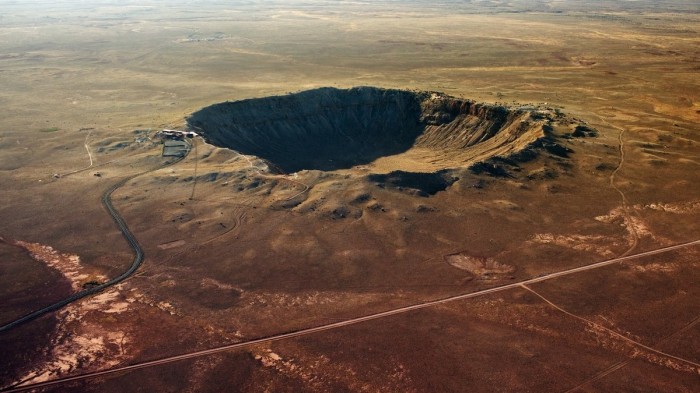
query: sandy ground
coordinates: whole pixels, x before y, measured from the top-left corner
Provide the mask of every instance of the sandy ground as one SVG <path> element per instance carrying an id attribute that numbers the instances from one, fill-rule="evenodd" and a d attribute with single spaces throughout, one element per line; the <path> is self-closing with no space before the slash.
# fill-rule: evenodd
<path id="1" fill-rule="evenodd" d="M 116 276 L 130 264 L 132 252 L 100 204 L 100 194 L 123 177 L 160 165 L 161 148 L 152 137 L 157 129 L 183 127 L 186 116 L 211 103 L 292 92 L 323 86 L 346 87 L 362 85 L 436 91 L 481 101 L 545 105 L 587 122 L 599 136 L 562 140 L 572 151 L 568 160 L 545 154 L 500 178 L 463 170 L 448 189 L 426 197 L 407 187 L 371 178 L 373 164 L 337 171 L 306 170 L 284 176 L 269 172 L 263 161 L 203 143 L 182 163 L 134 179 L 114 194 L 114 202 L 146 251 L 146 261 L 135 277 L 110 290 L 0 337 L 8 366 L 0 369 L 0 385 L 49 379 L 160 358 L 327 323 L 507 283 L 614 257 L 692 240 L 700 232 L 697 182 L 700 114 L 697 5 L 693 2 L 625 2 L 590 8 L 590 3 L 544 1 L 431 5 L 408 3 L 334 4 L 278 2 L 262 9 L 258 4 L 201 6 L 101 2 L 95 5 L 43 4 L 40 12 L 18 3 L 0 5 L 0 106 L 0 218 L 2 239 L 22 239 L 21 248 L 1 244 L 0 289 L 4 316 L 20 315 L 79 289 L 86 282 Z M 53 390 L 116 391 L 147 389 L 185 391 L 369 391 L 698 391 L 697 369 L 637 347 L 602 328 L 697 364 L 698 347 L 698 251 L 690 248 L 539 284 L 532 289 L 565 311 L 595 322 L 593 326 L 566 314 L 524 289 L 248 349 L 63 385 Z M 385 156 L 374 165 L 383 172 L 394 164 Z"/>

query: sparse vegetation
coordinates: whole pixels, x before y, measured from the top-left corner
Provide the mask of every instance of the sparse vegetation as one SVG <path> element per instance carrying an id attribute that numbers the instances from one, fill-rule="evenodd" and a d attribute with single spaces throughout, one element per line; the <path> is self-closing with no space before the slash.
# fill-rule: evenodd
<path id="1" fill-rule="evenodd" d="M 262 110 L 251 116 L 258 124 L 236 151 L 197 141 L 199 149 L 175 165 L 128 181 L 114 194 L 114 202 L 146 253 L 142 269 L 118 286 L 1 335 L 0 388 L 131 365 L 318 326 L 328 329 L 201 356 L 64 383 L 42 389 L 112 392 L 133 391 L 396 391 L 400 392 L 503 391 L 700 391 L 697 370 L 681 360 L 695 360 L 700 270 L 697 244 L 519 287 L 524 280 L 696 239 L 700 230 L 697 177 L 699 151 L 698 2 L 689 0 L 587 1 L 514 0 L 496 1 L 247 2 L 102 0 L 98 2 L 1 2 L 0 7 L 0 99 L 4 108 L 0 136 L 0 262 L 0 319 L 7 322 L 73 294 L 83 283 L 96 286 L 124 270 L 133 256 L 99 201 L 103 192 L 124 178 L 162 165 L 161 146 L 148 138 L 162 128 L 187 129 L 187 116 L 212 103 L 231 103 L 332 86 L 342 90 L 363 85 L 430 95 L 432 105 L 414 116 L 396 96 L 388 104 L 397 112 L 389 117 L 380 107 L 345 111 L 346 117 L 335 123 L 303 106 Z M 340 327 L 333 323 L 511 284 L 507 290 L 454 300 Z M 401 115 L 425 126 L 407 151 L 378 145 L 403 141 L 387 123 Z M 21 240 L 38 242 L 57 251 L 42 260 L 14 243 Z M 305 137 L 292 140 L 281 132 L 308 130 L 333 134 L 321 144 Z M 233 124 L 222 110 L 199 134 Z M 390 138 L 352 137 L 358 129 L 393 132 Z M 335 155 L 348 148 L 368 153 L 363 161 Z M 277 122 L 308 116 L 286 130 L 271 124 Z M 461 117 L 472 99 L 483 112 Z M 632 344 L 625 337 L 676 357 L 669 357 Z M 296 150 L 282 161 L 274 152 Z M 280 133 L 260 140 L 253 132 Z"/>

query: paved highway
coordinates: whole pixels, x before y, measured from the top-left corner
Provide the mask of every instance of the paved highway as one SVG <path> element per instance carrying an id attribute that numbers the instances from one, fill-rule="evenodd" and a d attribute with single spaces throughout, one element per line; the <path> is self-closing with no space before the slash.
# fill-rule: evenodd
<path id="1" fill-rule="evenodd" d="M 142 175 L 174 164 L 182 160 L 185 157 L 180 157 L 155 168 L 126 177 L 109 188 L 102 196 L 102 203 L 119 228 L 122 234 L 134 251 L 135 255 L 130 268 L 120 275 L 100 285 L 83 290 L 55 303 L 30 313 L 20 318 L 6 324 L 0 327 L 0 333 L 6 332 L 22 324 L 35 319 L 47 313 L 55 311 L 71 303 L 83 298 L 100 292 L 107 288 L 120 282 L 132 275 L 139 267 L 142 263 L 144 258 L 144 253 L 138 242 L 127 226 L 125 221 L 114 207 L 111 200 L 111 195 L 118 189 L 131 180 Z"/>
<path id="2" fill-rule="evenodd" d="M 150 367 L 242 348 L 258 344 L 303 336 L 386 317 L 418 310 L 450 302 L 472 298 L 517 288 L 527 285 L 604 267 L 610 265 L 643 257 L 660 254 L 700 244 L 700 240 L 688 242 L 631 255 L 615 258 L 600 262 L 549 274 L 534 278 L 510 284 L 469 293 L 399 308 L 324 325 L 247 341 L 155 360 L 94 372 L 11 388 L 0 391 L 5 392 L 18 392 L 61 384 L 105 375 Z"/>

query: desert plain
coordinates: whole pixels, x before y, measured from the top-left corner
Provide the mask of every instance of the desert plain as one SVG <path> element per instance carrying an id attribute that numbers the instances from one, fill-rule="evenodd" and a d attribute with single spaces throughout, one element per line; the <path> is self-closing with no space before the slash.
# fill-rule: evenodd
<path id="1" fill-rule="evenodd" d="M 133 264 L 134 250 L 101 201 L 116 184 L 111 200 L 146 256 L 136 272 L 117 284 L 0 333 L 0 391 L 461 392 L 694 392 L 700 390 L 700 44 L 700 5 L 693 1 L 312 1 L 107 1 L 4 1 L 0 6 L 0 319 L 2 325 L 122 274 Z M 162 157 L 161 129 L 195 130 L 186 158 Z M 414 131 L 403 145 L 394 136 L 374 140 L 350 135 L 370 123 L 379 130 Z M 457 147 L 454 123 L 487 133 L 482 142 Z M 234 129 L 254 135 L 239 139 L 219 137 Z M 399 113 L 416 117 L 398 128 Z M 256 135 L 274 135 L 276 139 L 251 140 Z"/>

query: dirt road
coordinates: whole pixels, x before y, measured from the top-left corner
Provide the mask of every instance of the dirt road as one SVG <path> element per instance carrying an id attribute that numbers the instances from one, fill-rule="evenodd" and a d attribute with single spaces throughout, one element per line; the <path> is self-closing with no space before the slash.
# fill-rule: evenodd
<path id="1" fill-rule="evenodd" d="M 688 242 L 631 255 L 619 257 L 583 266 L 549 274 L 515 283 L 450 297 L 413 305 L 398 308 L 365 316 L 300 330 L 218 347 L 135 364 L 116 368 L 67 377 L 45 382 L 10 388 L 1 392 L 18 392 L 101 376 L 114 373 L 135 370 L 223 352 L 247 347 L 258 344 L 304 336 L 329 330 L 340 328 L 373 320 L 418 310 L 450 302 L 468 299 L 517 288 L 540 282 L 587 271 L 647 256 L 655 255 L 696 245 L 700 245 L 700 240 Z"/>

